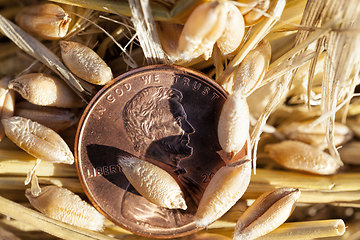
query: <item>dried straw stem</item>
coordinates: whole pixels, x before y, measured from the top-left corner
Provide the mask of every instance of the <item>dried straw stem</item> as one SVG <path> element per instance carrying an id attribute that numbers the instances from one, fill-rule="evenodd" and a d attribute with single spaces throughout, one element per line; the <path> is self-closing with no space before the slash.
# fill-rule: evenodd
<path id="1" fill-rule="evenodd" d="M 45 176 L 68 177 L 76 177 L 77 175 L 75 168 L 73 166 L 62 164 L 56 164 L 44 161 L 42 161 L 39 165 L 36 171 L 37 176 Z M 27 172 L 35 165 L 36 160 L 33 158 L 29 158 L 29 161 L 13 160 L 0 160 L 0 174 L 5 174 L 21 176 L 26 176 Z"/>
<path id="2" fill-rule="evenodd" d="M 181 0 L 176 2 L 172 9 L 169 10 L 165 5 L 161 5 L 154 2 L 150 4 L 153 16 L 156 21 L 168 21 L 180 23 L 184 23 L 185 18 L 189 11 L 202 2 L 202 0 Z M 65 4 L 96 10 L 106 12 L 113 13 L 126 16 L 131 16 L 131 12 L 130 7 L 127 1 L 96 0 L 50 0 L 52 1 Z"/>
<path id="3" fill-rule="evenodd" d="M 297 202 L 302 203 L 335 203 L 333 202 L 342 203 L 360 201 L 360 190 L 352 191 L 339 191 L 327 190 L 301 189 L 301 195 Z M 243 197 L 245 199 L 255 199 L 265 192 L 275 189 L 276 187 L 267 184 L 259 183 L 261 184 L 255 183 L 251 183 Z"/>
<path id="4" fill-rule="evenodd" d="M 310 221 L 304 222 L 299 222 L 285 223 L 278 228 L 264 236 L 256 239 L 267 240 L 288 240 L 292 239 L 301 240 L 306 240 L 315 238 L 330 237 L 334 237 L 343 235 L 345 231 L 345 225 L 342 219 L 333 219 L 331 220 Z M 223 228 L 212 228 L 212 230 L 210 225 L 208 232 L 222 234 L 227 236 L 232 237 L 234 229 L 235 223 L 224 223 Z"/>
<path id="5" fill-rule="evenodd" d="M 82 193 L 84 192 L 78 178 L 63 178 L 43 177 L 39 177 L 38 179 L 40 184 L 53 185 L 61 187 L 63 187 L 77 193 Z M 2 176 L 0 178 L 0 190 L 24 190 L 28 188 L 28 187 L 24 185 L 24 177 Z"/>
<path id="6" fill-rule="evenodd" d="M 303 189 L 319 190 L 346 191 L 359 191 L 360 189 L 359 180 L 360 182 L 360 173 L 341 173 L 329 176 L 324 176 L 307 174 L 299 173 L 288 171 L 270 170 L 264 169 L 258 169 L 256 175 L 252 175 L 251 183 L 266 184 L 275 187 L 291 187 Z"/>

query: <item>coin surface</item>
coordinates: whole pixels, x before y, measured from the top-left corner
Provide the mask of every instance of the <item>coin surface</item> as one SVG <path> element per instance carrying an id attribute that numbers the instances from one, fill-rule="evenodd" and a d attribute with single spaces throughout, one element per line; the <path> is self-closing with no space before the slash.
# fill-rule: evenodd
<path id="1" fill-rule="evenodd" d="M 200 199 L 206 186 L 216 171 L 226 163 L 217 138 L 217 126 L 220 112 L 226 97 L 226 93 L 220 86 L 203 74 L 186 68 L 168 65 L 155 65 L 141 68 L 128 72 L 120 76 L 107 85 L 95 96 L 87 107 L 81 119 L 77 133 L 75 149 L 76 164 L 80 180 L 88 197 L 95 207 L 112 221 L 130 231 L 143 236 L 162 238 L 170 238 L 183 236 L 198 231 L 193 220 Z M 128 182 L 117 161 L 119 156 L 127 156 L 129 154 L 150 162 L 162 168 L 168 172 L 176 179 L 183 190 L 188 208 L 187 210 L 177 210 L 160 207 L 143 198 Z"/>

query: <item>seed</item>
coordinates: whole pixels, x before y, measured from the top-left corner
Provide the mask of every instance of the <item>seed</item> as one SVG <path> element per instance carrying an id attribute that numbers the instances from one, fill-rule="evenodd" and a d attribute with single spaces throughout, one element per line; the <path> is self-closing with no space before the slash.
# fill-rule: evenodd
<path id="1" fill-rule="evenodd" d="M 293 141 L 289 140 L 274 144 L 269 144 L 265 146 L 265 151 L 268 152 L 270 157 L 282 166 L 286 168 L 308 172 L 318 174 L 326 175 L 333 174 L 337 171 L 340 166 L 330 155 L 312 146 L 298 141 Z"/>
<path id="2" fill-rule="evenodd" d="M 255 5 L 251 8 L 247 7 L 240 8 L 241 13 L 244 15 L 245 24 L 246 26 L 250 26 L 255 24 L 259 22 L 263 16 L 265 11 L 266 12 L 269 8 L 270 4 L 270 0 L 249 0 L 251 1 L 246 1 L 250 3 L 250 5 Z"/>
<path id="3" fill-rule="evenodd" d="M 328 145 L 326 141 L 326 128 L 323 124 L 319 124 L 313 127 L 308 127 L 313 121 L 303 121 L 299 122 L 292 122 L 281 125 L 278 129 L 279 132 L 289 139 L 299 141 L 315 146 L 320 149 L 325 149 Z M 336 146 L 342 145 L 349 141 L 352 137 L 352 133 L 350 129 L 346 125 L 336 122 L 335 121 L 335 126 L 334 137 Z"/>
<path id="4" fill-rule="evenodd" d="M 290 216 L 292 212 L 295 207 L 295 203 L 300 195 L 300 189 L 285 188 L 281 188 L 267 192 L 266 192 L 259 197 L 241 216 L 238 221 L 235 228 L 234 236 L 233 240 L 248 240 L 255 239 L 268 233 L 272 231 L 281 225 Z"/>
<path id="5" fill-rule="evenodd" d="M 340 152 L 341 159 L 344 163 L 349 164 L 360 165 L 360 151 L 359 153 L 360 146 L 360 142 L 358 141 L 354 141 L 346 144 L 341 148 L 339 150 L 339 154 Z"/>
<path id="6" fill-rule="evenodd" d="M 4 119 L 1 120 L 5 130 L 7 137 L 13 141 L 17 145 L 24 150 L 33 156 L 40 159 L 56 163 L 60 163 L 73 164 L 74 158 L 72 153 L 69 148 L 65 142 L 57 133 L 50 129 L 38 123 L 22 117 L 15 116 L 10 118 Z"/>
<path id="7" fill-rule="evenodd" d="M 15 19 L 19 26 L 28 32 L 33 34 L 44 39 L 52 40 L 59 39 L 65 36 L 68 30 L 69 24 L 71 19 L 68 15 L 60 6 L 49 3 L 33 6 L 23 8 L 16 16 L 16 19 Z"/>
<path id="8" fill-rule="evenodd" d="M 227 11 L 224 2 L 213 1 L 204 3 L 195 8 L 187 20 L 185 24 L 182 32 L 179 39 L 178 48 L 181 59 L 186 60 L 190 60 L 197 57 L 202 56 L 206 59 L 210 58 L 214 44 L 221 36 L 225 29 L 227 15 Z"/>
<path id="9" fill-rule="evenodd" d="M 257 87 L 261 82 L 269 66 L 270 61 L 271 57 L 271 46 L 267 40 L 262 40 L 255 49 L 251 50 L 244 59 L 236 70 L 235 73 L 233 91 L 241 91 L 242 95 L 247 96 L 251 94 Z"/>
<path id="10" fill-rule="evenodd" d="M 37 105 L 46 106 L 52 106 L 64 108 L 70 108 L 81 107 L 85 105 L 78 96 L 74 92 L 70 87 L 68 87 L 64 81 L 56 77 L 39 73 L 32 73 L 30 74 L 26 74 L 19 77 L 10 81 L 8 87 L 20 93 L 23 98 L 32 103 Z"/>
<path id="11" fill-rule="evenodd" d="M 103 230 L 104 218 L 98 211 L 90 205 L 81 199 L 79 196 L 64 188 L 59 187 L 55 186 L 47 186 L 43 187 L 40 195 L 36 197 L 32 195 L 30 189 L 26 189 L 25 195 L 28 199 L 32 206 L 34 207 L 45 215 L 51 218 L 76 226 L 92 230 L 99 231 Z"/>
<path id="12" fill-rule="evenodd" d="M 0 119 L 5 119 L 10 117 L 13 116 L 14 111 L 15 99 L 15 92 L 11 90 L 9 90 L 7 86 L 8 86 L 9 79 L 8 78 L 4 78 L 0 80 Z M 5 135 L 4 129 L 1 123 L 0 125 L 0 141 L 2 141 L 2 140 Z"/>
<path id="13" fill-rule="evenodd" d="M 236 153 L 241 150 L 245 143 L 249 134 L 249 111 L 248 106 L 246 100 L 243 95 L 238 92 L 234 92 L 233 94 L 229 95 L 222 108 L 219 120 L 218 127 L 218 136 L 219 142 L 223 150 L 230 153 Z"/>
<path id="14" fill-rule="evenodd" d="M 84 45 L 76 42 L 66 41 L 60 41 L 61 53 L 62 59 L 66 66 L 77 76 L 90 83 L 100 85 L 104 85 L 113 79 L 112 71 L 96 52 Z"/>
<path id="15" fill-rule="evenodd" d="M 242 196 L 249 185 L 251 173 L 251 162 L 248 160 L 242 160 L 222 167 L 217 171 L 206 188 L 204 193 L 200 201 L 196 214 L 195 220 L 198 227 L 205 227 L 220 217 L 230 209 Z"/>
<path id="16" fill-rule="evenodd" d="M 216 42 L 216 43 L 220 50 L 223 55 L 227 55 L 233 53 L 240 45 L 244 36 L 245 30 L 245 26 L 243 17 L 241 13 L 238 9 L 233 3 L 229 2 L 224 2 L 224 5 L 227 10 L 227 14 L 226 23 L 225 29 L 221 36 Z"/>
<path id="17" fill-rule="evenodd" d="M 271 54 L 271 48 L 269 42 L 263 40 L 256 48 L 249 52 L 237 69 L 234 82 L 233 91 L 228 97 L 224 104 L 220 115 L 218 127 L 218 136 L 220 145 L 226 152 L 235 153 L 241 150 L 244 145 L 249 134 L 249 111 L 246 97 L 253 92 L 262 80 L 269 65 Z"/>
<path id="18" fill-rule="evenodd" d="M 348 122 L 346 122 L 349 127 L 352 131 L 354 135 L 358 138 L 360 138 L 360 115 L 358 115 L 355 119 L 351 118 L 346 121 Z"/>
<path id="19" fill-rule="evenodd" d="M 171 209 L 181 209 L 186 210 L 187 206 L 185 201 L 184 196 L 178 184 L 172 176 L 164 170 L 151 163 L 137 158 L 131 155 L 120 157 L 118 160 L 123 172 L 133 187 L 145 198 L 151 202 L 159 206 Z"/>
<path id="20" fill-rule="evenodd" d="M 181 34 L 182 28 L 182 26 L 178 24 L 166 22 L 158 22 L 158 30 L 159 36 L 162 46 L 163 49 L 167 54 L 169 56 L 173 59 L 176 60 L 178 56 L 177 57 L 178 45 L 178 41 Z"/>
<path id="21" fill-rule="evenodd" d="M 52 129 L 57 132 L 61 131 L 74 125 L 77 120 L 74 113 L 69 110 L 65 109 L 61 109 L 52 107 L 44 107 L 32 104 L 24 101 L 17 104 L 15 110 L 15 115 L 18 116 L 29 119 L 45 126 Z"/>

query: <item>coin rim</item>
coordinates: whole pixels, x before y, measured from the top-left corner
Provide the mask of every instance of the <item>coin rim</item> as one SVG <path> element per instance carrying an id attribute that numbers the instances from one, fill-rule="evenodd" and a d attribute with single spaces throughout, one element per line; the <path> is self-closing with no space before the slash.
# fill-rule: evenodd
<path id="1" fill-rule="evenodd" d="M 100 208 L 88 191 L 86 187 L 82 176 L 79 167 L 79 162 L 78 158 L 80 150 L 79 147 L 79 141 L 81 134 L 83 126 L 87 117 L 93 106 L 102 95 L 115 83 L 140 72 L 155 70 L 170 70 L 183 72 L 188 74 L 192 74 L 198 77 L 202 80 L 210 84 L 215 86 L 224 99 L 226 99 L 228 95 L 227 91 L 219 84 L 215 81 L 205 74 L 192 69 L 180 66 L 169 64 L 158 64 L 156 65 L 151 65 L 138 68 L 134 69 L 122 74 L 115 78 L 98 91 L 88 104 L 84 110 L 81 117 L 77 128 L 74 147 L 74 155 L 76 168 L 78 177 L 82 187 L 87 197 L 94 207 L 108 219 L 113 223 L 137 235 L 145 237 L 149 237 L 163 239 L 167 239 L 177 237 L 181 237 L 186 236 L 199 231 L 205 228 L 204 226 L 200 228 L 195 226 L 194 229 L 174 234 L 161 235 L 157 235 L 135 232 L 131 229 L 128 228 L 121 223 L 115 220 Z M 191 221 L 190 223 L 186 225 L 191 225 Z"/>

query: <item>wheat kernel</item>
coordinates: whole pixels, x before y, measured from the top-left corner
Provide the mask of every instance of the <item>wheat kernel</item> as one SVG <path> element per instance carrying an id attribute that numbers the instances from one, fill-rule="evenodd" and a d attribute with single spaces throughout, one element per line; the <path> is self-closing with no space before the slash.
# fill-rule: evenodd
<path id="1" fill-rule="evenodd" d="M 47 161 L 56 163 L 60 163 L 73 164 L 74 160 L 74 156 L 65 142 L 56 132 L 51 129 L 44 126 L 38 123 L 22 117 L 15 116 L 10 118 L 4 119 L 1 120 L 5 130 L 7 137 L 13 141 L 17 145 L 25 151 L 35 157 Z"/>
<path id="2" fill-rule="evenodd" d="M 242 196 L 249 185 L 251 173 L 251 162 L 248 160 L 244 160 L 224 166 L 217 171 L 206 188 L 204 193 L 201 199 L 196 214 L 195 219 L 197 227 L 204 227 L 215 221 L 228 211 Z"/>
<path id="3" fill-rule="evenodd" d="M 13 116 L 14 111 L 15 99 L 15 93 L 13 90 L 9 90 L 8 87 L 9 78 L 4 78 L 0 80 L 0 119 L 5 119 L 10 117 Z M 5 132 L 3 127 L 1 123 L 0 124 L 0 143 L 5 135 Z"/>
<path id="4" fill-rule="evenodd" d="M 336 173 L 340 166 L 330 155 L 312 146 L 298 141 L 293 141 L 289 140 L 274 144 L 269 144 L 265 146 L 265 150 L 271 158 L 282 166 L 286 168 L 308 172 L 318 174 L 327 175 Z"/>
<path id="5" fill-rule="evenodd" d="M 190 60 L 194 58 L 198 57 L 202 55 L 204 59 L 208 59 L 211 55 L 213 47 L 215 43 L 221 36 L 225 29 L 227 14 L 227 10 L 223 2 L 213 1 L 211 2 L 207 2 L 200 5 L 193 11 L 187 20 L 185 24 L 182 32 L 179 39 L 178 45 L 179 55 L 181 59 L 186 60 Z"/>
<path id="6" fill-rule="evenodd" d="M 30 119 L 52 129 L 57 132 L 61 131 L 70 127 L 74 125 L 77 121 L 76 117 L 74 113 L 67 109 L 63 109 L 52 107 L 45 107 L 32 104 L 26 101 L 18 103 L 15 107 L 15 111 L 14 115 Z"/>
<path id="7" fill-rule="evenodd" d="M 223 150 L 230 153 L 236 153 L 241 150 L 245 143 L 249 134 L 249 111 L 248 106 L 246 100 L 242 94 L 235 93 L 229 95 L 222 108 L 219 120 L 218 127 L 218 136 L 219 142 Z"/>
<path id="8" fill-rule="evenodd" d="M 48 3 L 39 5 L 26 7 L 21 10 L 16 16 L 16 21 L 21 28 L 30 33 L 34 34 L 39 37 L 45 39 L 54 40 L 62 38 L 66 35 L 71 20 L 67 13 L 59 6 L 54 4 Z"/>
<path id="9" fill-rule="evenodd" d="M 25 195 L 28 199 L 31 205 L 48 217 L 64 222 L 72 225 L 97 231 L 102 231 L 104 222 L 104 216 L 99 213 L 96 209 L 84 201 L 77 195 L 66 189 L 55 186 L 47 186 L 42 188 L 40 195 L 36 197 L 32 195 L 30 189 L 27 189 Z"/>
<path id="10" fill-rule="evenodd" d="M 82 107 L 85 105 L 81 100 L 71 88 L 62 80 L 56 77 L 50 75 L 46 75 L 41 73 L 29 73 L 31 74 L 26 74 L 19 77 L 10 81 L 8 87 L 20 93 L 23 98 L 32 103 L 37 105 L 46 106 L 52 106 L 64 108 L 71 108 Z"/>
<path id="11" fill-rule="evenodd" d="M 268 233 L 272 231 L 281 225 L 290 216 L 292 212 L 295 207 L 295 203 L 300 195 L 300 189 L 285 188 L 282 188 L 266 192 L 259 197 L 255 201 L 240 217 L 236 224 L 233 240 L 250 240 L 255 239 Z"/>
<path id="12" fill-rule="evenodd" d="M 262 40 L 257 46 L 257 47 L 249 52 L 239 66 L 235 71 L 234 83 L 233 90 L 234 92 L 239 91 L 241 92 L 243 96 L 247 96 L 251 94 L 258 86 L 261 82 L 269 66 L 270 61 L 271 57 L 271 48 L 270 43 L 266 40 Z"/>
<path id="13" fill-rule="evenodd" d="M 66 41 L 60 41 L 61 53 L 62 59 L 67 67 L 77 76 L 93 84 L 100 85 L 104 85 L 113 79 L 112 71 L 96 52 L 84 45 L 76 42 Z"/>
<path id="14" fill-rule="evenodd" d="M 326 141 L 326 128 L 324 124 L 319 124 L 315 126 L 310 128 L 309 126 L 313 121 L 302 121 L 300 122 L 293 122 L 282 124 L 278 129 L 279 132 L 289 139 L 303 142 L 314 146 L 320 149 L 325 149 L 328 145 Z M 352 133 L 350 129 L 346 125 L 336 122 L 335 121 L 334 135 L 335 145 L 338 146 L 344 144 L 352 138 Z"/>
<path id="15" fill-rule="evenodd" d="M 148 162 L 129 155 L 129 156 L 120 157 L 118 160 L 123 172 L 133 187 L 145 198 L 156 205 L 171 209 L 181 209 L 186 210 L 187 206 L 185 201 L 184 196 L 178 184 L 172 176 L 164 170 L 151 163 Z"/>
<path id="16" fill-rule="evenodd" d="M 241 13 L 238 9 L 233 3 L 229 2 L 225 2 L 224 4 L 227 11 L 226 25 L 221 37 L 216 41 L 216 43 L 220 50 L 223 55 L 228 55 L 234 52 L 240 45 L 244 36 L 245 32 L 245 26 L 243 17 Z"/>

